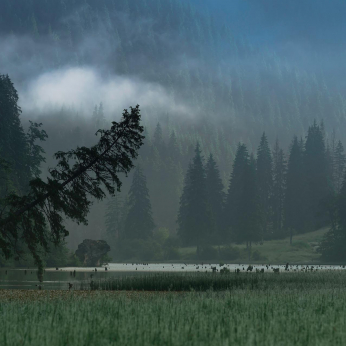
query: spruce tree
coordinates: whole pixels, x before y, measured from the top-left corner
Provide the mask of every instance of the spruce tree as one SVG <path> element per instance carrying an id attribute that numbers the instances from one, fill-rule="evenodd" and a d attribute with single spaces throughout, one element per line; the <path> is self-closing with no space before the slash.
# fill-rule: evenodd
<path id="1" fill-rule="evenodd" d="M 161 127 L 160 123 L 157 123 L 153 138 L 153 147 L 157 149 L 161 157 L 164 157 L 166 153 L 166 146 L 163 137 L 162 127 Z"/>
<path id="2" fill-rule="evenodd" d="M 239 143 L 234 161 L 224 212 L 225 230 L 228 235 L 228 239 L 231 239 L 237 242 L 246 242 L 249 247 L 251 247 L 251 242 L 259 240 L 260 236 L 259 225 L 259 215 L 258 196 L 256 184 L 256 174 L 254 162 L 252 164 L 245 144 L 240 144 Z"/>
<path id="3" fill-rule="evenodd" d="M 326 156 L 326 151 L 323 130 L 323 125 L 318 125 L 315 120 L 313 125 L 309 127 L 305 145 L 304 160 L 307 189 L 307 213 L 308 229 L 315 229 L 324 226 L 328 223 L 328 206 L 331 192 L 328 183 L 328 168 Z"/>
<path id="4" fill-rule="evenodd" d="M 178 216 L 178 234 L 185 246 L 197 245 L 197 253 L 199 253 L 200 247 L 206 244 L 210 240 L 212 232 L 212 223 L 211 214 L 208 207 L 207 196 L 205 171 L 199 143 L 197 143 L 195 150 L 195 156 L 190 164 L 185 178 L 183 192 L 180 200 L 180 204 Z"/>
<path id="5" fill-rule="evenodd" d="M 22 127 L 20 119 L 21 110 L 18 104 L 18 95 L 8 75 L 0 75 L 0 157 L 8 162 L 10 171 L 9 170 L 10 178 L 13 183 L 13 187 L 18 193 L 22 194 L 26 192 L 28 188 L 29 181 L 31 178 L 30 166 L 28 160 L 28 150 L 27 139 Z M 3 185 L 1 190 L 7 190 Z M 0 181 L 0 185 L 4 183 Z"/>
<path id="6" fill-rule="evenodd" d="M 151 204 L 149 196 L 149 192 L 146 183 L 146 179 L 140 167 L 137 167 L 134 172 L 132 183 L 131 187 L 129 191 L 129 207 L 128 214 L 126 218 L 125 225 L 124 238 L 129 239 L 147 239 L 151 237 L 155 226 L 152 216 Z"/>
<path id="7" fill-rule="evenodd" d="M 264 132 L 263 134 L 257 152 L 257 185 L 259 201 L 260 225 L 262 239 L 269 231 L 269 227 L 271 219 L 271 203 L 270 201 L 272 193 L 273 185 L 273 172 L 271 152 L 269 147 L 267 138 Z"/>
<path id="8" fill-rule="evenodd" d="M 346 173 L 344 177 L 340 192 L 337 199 L 336 206 L 336 220 L 332 224 L 330 229 L 325 235 L 320 245 L 319 250 L 324 260 L 333 261 L 346 261 L 346 250 L 345 252 L 346 244 Z"/>
<path id="9" fill-rule="evenodd" d="M 177 139 L 176 135 L 174 131 L 172 131 L 172 132 L 169 139 L 168 150 L 168 155 L 171 160 L 175 163 L 177 164 L 180 162 L 181 154 Z"/>
<path id="10" fill-rule="evenodd" d="M 107 203 L 105 218 L 106 231 L 108 240 L 114 244 L 119 238 L 122 233 L 122 213 L 121 215 L 122 202 L 121 198 L 117 192 L 115 195 L 111 197 Z"/>
<path id="11" fill-rule="evenodd" d="M 273 191 L 271 204 L 273 213 L 273 228 L 274 236 L 279 237 L 283 237 L 284 208 L 285 195 L 286 181 L 286 159 L 283 150 L 279 147 L 279 143 L 277 138 L 275 145 L 273 153 Z"/>
<path id="12" fill-rule="evenodd" d="M 222 241 L 221 237 L 222 221 L 224 201 L 225 197 L 224 188 L 220 175 L 218 167 L 214 159 L 212 154 L 210 154 L 208 161 L 206 165 L 206 183 L 207 199 L 208 205 L 211 215 L 214 226 L 213 228 L 215 232 L 215 238 L 213 238 L 219 242 Z"/>
<path id="13" fill-rule="evenodd" d="M 339 193 L 341 189 L 342 184 L 345 170 L 346 158 L 344 152 L 344 148 L 342 142 L 339 140 L 335 148 L 334 153 L 334 184 L 336 193 Z"/>
<path id="14" fill-rule="evenodd" d="M 305 195 L 306 197 L 305 184 L 304 155 L 302 142 L 299 142 L 297 137 L 295 136 L 291 144 L 287 168 L 285 197 L 284 208 L 284 228 L 290 232 L 290 243 L 292 243 L 293 232 L 303 232 L 305 228 Z"/>
<path id="15" fill-rule="evenodd" d="M 165 182 L 163 191 L 166 193 L 164 197 L 167 202 L 166 204 L 165 202 L 166 214 L 165 216 L 167 221 L 166 226 L 175 233 L 177 224 L 176 223 L 176 219 L 172 219 L 173 214 L 176 218 L 177 213 L 178 215 L 180 197 L 182 193 L 183 183 L 184 178 L 183 174 L 183 170 L 181 166 L 181 155 L 180 150 L 176 136 L 173 130 L 170 137 L 167 149 L 167 154 L 165 176 Z"/>

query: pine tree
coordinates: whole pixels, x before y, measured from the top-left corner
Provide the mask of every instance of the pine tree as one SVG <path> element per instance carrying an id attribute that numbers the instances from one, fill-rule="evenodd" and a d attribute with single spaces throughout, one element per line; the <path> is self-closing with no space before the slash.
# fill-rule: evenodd
<path id="1" fill-rule="evenodd" d="M 180 201 L 180 206 L 178 216 L 178 234 L 184 245 L 197 245 L 197 254 L 199 254 L 200 247 L 206 244 L 208 240 L 210 240 L 212 232 L 212 224 L 211 215 L 208 207 L 206 185 L 205 171 L 199 143 L 197 143 L 195 150 L 195 156 L 190 164 L 185 178 L 183 192 Z"/>
<path id="2" fill-rule="evenodd" d="M 224 187 L 222 181 L 220 177 L 220 173 L 217 165 L 214 159 L 212 154 L 210 154 L 208 161 L 206 165 L 206 184 L 207 200 L 214 226 L 213 228 L 215 232 L 215 238 L 218 242 L 222 241 L 221 236 L 223 210 L 223 208 L 225 198 Z"/>
<path id="3" fill-rule="evenodd" d="M 279 147 L 279 143 L 277 138 L 275 145 L 273 153 L 273 192 L 272 199 L 271 203 L 273 212 L 273 229 L 275 236 L 282 237 L 283 235 L 284 209 L 285 194 L 286 184 L 286 159 L 283 150 Z"/>
<path id="4" fill-rule="evenodd" d="M 313 125 L 309 127 L 306 139 L 304 157 L 305 172 L 307 187 L 307 220 L 309 229 L 315 229 L 324 226 L 328 223 L 328 206 L 330 195 L 330 188 L 328 185 L 328 169 L 325 144 L 323 132 L 323 127 L 319 125 L 315 121 Z"/>
<path id="5" fill-rule="evenodd" d="M 122 201 L 118 193 L 117 193 L 108 200 L 107 207 L 105 217 L 105 221 L 107 237 L 110 241 L 113 245 L 119 238 L 122 233 L 122 215 L 121 213 Z"/>
<path id="6" fill-rule="evenodd" d="M 160 123 L 157 123 L 153 138 L 153 147 L 157 149 L 161 158 L 164 158 L 166 153 L 166 146 L 163 137 L 162 127 L 161 127 Z"/>
<path id="7" fill-rule="evenodd" d="M 302 142 L 299 142 L 297 137 L 295 136 L 291 144 L 287 168 L 286 185 L 284 208 L 284 227 L 290 232 L 290 243 L 292 243 L 293 232 L 295 231 L 300 233 L 304 231 L 305 225 L 305 195 L 306 197 L 305 184 L 304 155 Z"/>
<path id="8" fill-rule="evenodd" d="M 344 177 L 340 192 L 337 199 L 336 206 L 336 222 L 333 222 L 329 231 L 325 235 L 320 245 L 319 250 L 324 260 L 333 261 L 346 261 L 346 250 L 345 252 L 346 244 L 346 173 Z"/>
<path id="9" fill-rule="evenodd" d="M 271 198 L 273 186 L 273 174 L 272 159 L 266 135 L 263 133 L 257 152 L 257 186 L 259 198 L 260 227 L 261 229 L 262 239 L 269 231 L 269 227 L 271 219 Z"/>
<path id="10" fill-rule="evenodd" d="M 335 148 L 334 155 L 334 184 L 336 193 L 339 193 L 341 189 L 342 184 L 345 170 L 346 158 L 344 152 L 344 148 L 342 142 L 339 140 Z"/>
<path id="11" fill-rule="evenodd" d="M 177 164 L 179 161 L 180 163 L 181 154 L 177 139 L 175 132 L 176 131 L 172 131 L 172 132 L 169 139 L 168 150 L 168 155 L 173 162 Z"/>
<path id="12" fill-rule="evenodd" d="M 22 194 L 26 192 L 28 188 L 28 184 L 31 177 L 28 147 L 28 139 L 23 130 L 20 119 L 21 110 L 18 104 L 18 95 L 8 75 L 0 75 L 0 157 L 8 162 L 10 171 L 9 172 L 10 178 L 13 182 L 13 186 L 18 193 Z M 2 186 L 1 190 L 5 191 L 6 187 Z M 1 180 L 0 184 L 4 184 Z"/>
<path id="13" fill-rule="evenodd" d="M 141 170 L 140 167 L 137 167 L 134 173 L 131 187 L 129 191 L 129 207 L 128 214 L 126 218 L 125 225 L 124 238 L 131 239 L 147 239 L 151 237 L 155 226 L 152 216 L 151 205 L 150 201 L 149 194 L 146 183 L 146 179 Z"/>
<path id="14" fill-rule="evenodd" d="M 259 214 L 258 197 L 256 183 L 256 174 L 254 162 L 250 158 L 246 146 L 239 143 L 233 165 L 233 169 L 231 177 L 224 212 L 225 232 L 229 235 L 228 239 L 232 239 L 238 242 L 246 242 L 249 248 L 251 247 L 251 242 L 259 240 L 260 236 L 258 222 L 259 224 Z"/>

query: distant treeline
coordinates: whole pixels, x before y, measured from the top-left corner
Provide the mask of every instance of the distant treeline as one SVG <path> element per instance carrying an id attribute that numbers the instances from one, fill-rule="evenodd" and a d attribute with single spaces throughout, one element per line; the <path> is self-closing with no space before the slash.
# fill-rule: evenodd
<path id="1" fill-rule="evenodd" d="M 168 139 L 164 139 L 162 126 L 158 123 L 152 136 L 147 133 L 144 146 L 136 163 L 137 167 L 131 178 L 132 182 L 125 180 L 124 192 L 110 199 L 106 216 L 106 226 L 109 239 L 119 244 L 125 240 L 147 240 L 152 238 L 154 229 L 161 231 L 155 233 L 156 238 L 177 234 L 183 246 L 196 245 L 200 247 L 212 244 L 246 243 L 250 248 L 252 243 L 306 232 L 331 225 L 331 229 L 321 247 L 322 252 L 335 254 L 333 243 L 339 246 L 341 254 L 344 234 L 346 189 L 345 172 L 345 156 L 342 142 L 332 134 L 326 142 L 324 124 L 315 122 L 309 127 L 305 138 L 294 137 L 287 154 L 280 148 L 279 139 L 271 151 L 265 132 L 261 137 L 256 154 L 250 154 L 245 143 L 238 143 L 233 161 L 231 155 L 215 156 L 210 147 L 205 160 L 202 151 L 202 144 L 210 143 L 210 135 L 207 131 L 204 138 L 201 133 L 197 141 L 180 129 L 179 138 L 173 128 Z M 20 117 L 21 111 L 17 104 L 18 98 L 17 92 L 8 76 L 0 75 L 1 131 L 0 141 L 1 155 L 1 172 L 0 190 L 2 207 L 6 208 L 6 195 L 12 191 L 20 195 L 27 193 L 30 179 L 41 174 L 41 165 L 45 160 L 45 152 L 36 140 L 49 141 L 49 137 L 40 124 L 31 123 L 26 134 L 22 127 Z M 87 140 L 90 133 L 104 121 L 102 105 L 94 109 L 93 119 L 81 128 L 69 129 L 81 135 L 70 138 L 72 147 L 82 139 Z M 232 170 L 226 187 L 221 177 L 218 162 L 232 164 Z M 60 146 L 63 137 L 55 130 L 52 145 Z M 219 140 L 222 149 L 231 153 L 232 147 Z M 128 197 L 124 198 L 128 190 Z"/>
<path id="2" fill-rule="evenodd" d="M 225 245 L 234 242 L 247 244 L 285 237 L 307 232 L 331 225 L 340 225 L 340 216 L 344 212 L 339 202 L 343 191 L 346 187 L 345 174 L 345 165 L 346 161 L 342 142 L 332 135 L 332 140 L 326 143 L 324 125 L 314 122 L 309 128 L 305 138 L 293 137 L 288 153 L 283 152 L 277 139 L 273 150 L 270 149 L 266 135 L 263 132 L 256 154 L 249 153 L 246 145 L 242 143 L 238 144 L 229 181 L 225 189 L 216 160 L 211 153 L 204 159 L 199 142 L 195 147 L 194 155 L 184 172 L 184 182 L 181 190 L 181 153 L 179 149 L 179 143 L 173 131 L 167 144 L 162 138 L 162 129 L 158 123 L 151 143 L 141 155 L 141 165 L 148 179 L 148 185 L 143 174 L 135 174 L 130 193 L 130 199 L 121 204 L 118 196 L 109 203 L 107 223 L 109 233 L 116 229 L 116 236 L 120 239 L 149 239 L 155 227 L 154 223 L 145 228 L 151 218 L 151 200 L 154 207 L 154 221 L 160 227 L 168 226 L 168 220 L 177 220 L 177 233 L 183 246 Z M 144 188 L 135 188 L 139 180 Z M 144 209 L 148 218 L 145 223 L 143 215 Z M 139 195 L 141 190 L 143 195 L 135 197 L 134 190 Z M 119 220 L 117 226 L 113 218 Z M 138 214 L 138 223 L 134 220 Z"/>

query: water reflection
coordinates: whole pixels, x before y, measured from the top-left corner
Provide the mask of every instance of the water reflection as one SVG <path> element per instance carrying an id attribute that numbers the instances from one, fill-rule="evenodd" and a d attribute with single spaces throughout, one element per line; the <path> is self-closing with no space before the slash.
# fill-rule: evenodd
<path id="1" fill-rule="evenodd" d="M 284 272 L 288 271 L 301 272 L 323 270 L 346 270 L 346 265 L 282 265 L 258 264 L 254 265 L 242 264 L 219 264 L 203 263 L 195 264 L 173 263 L 154 263 L 150 264 L 138 263 L 109 263 L 107 267 L 95 268 L 77 268 L 72 267 L 66 268 L 48 268 L 44 271 L 43 282 L 39 282 L 36 269 L 0 269 L 0 289 L 37 289 L 54 290 L 85 289 L 89 287 L 91 280 L 103 280 L 112 277 L 119 277 L 139 275 L 146 273 L 153 273 L 164 272 L 168 273 L 177 272 L 217 272 L 223 267 L 227 268 L 231 271 L 248 272 L 249 265 L 253 272 L 261 271 L 270 272 L 277 270 Z"/>
<path id="2" fill-rule="evenodd" d="M 60 270 L 45 270 L 42 283 L 40 283 L 37 277 L 37 270 L 32 270 L 30 269 L 26 271 L 19 269 L 14 269 L 0 270 L 0 289 L 39 289 L 40 285 L 42 289 L 49 290 L 69 290 L 69 283 L 73 285 L 72 289 L 79 289 L 81 286 L 88 287 L 91 280 L 102 280 L 110 277 L 135 275 L 139 273 L 127 272 L 111 272 L 101 271 L 102 267 L 98 272 L 86 271 L 81 271 L 82 268 L 74 268 L 72 271 Z M 76 269 L 75 274 L 73 270 Z"/>

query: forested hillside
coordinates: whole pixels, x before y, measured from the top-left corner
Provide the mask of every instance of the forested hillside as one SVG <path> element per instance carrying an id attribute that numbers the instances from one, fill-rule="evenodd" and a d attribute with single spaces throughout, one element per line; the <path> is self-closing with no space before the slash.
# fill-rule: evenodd
<path id="1" fill-rule="evenodd" d="M 258 157 L 257 151 L 262 134 L 266 133 L 269 148 L 277 165 L 283 152 L 288 158 L 292 137 L 297 134 L 297 141 L 307 136 L 309 126 L 324 119 L 323 132 L 326 150 L 345 138 L 346 102 L 342 83 L 333 83 L 323 70 L 311 66 L 316 63 L 313 47 L 309 47 L 309 54 L 298 54 L 289 44 L 283 48 L 274 48 L 267 39 L 253 40 L 244 28 L 216 15 L 208 6 L 201 10 L 196 1 L 172 0 L 114 0 L 102 1 L 82 0 L 56 1 L 52 0 L 18 1 L 5 0 L 0 2 L 0 39 L 3 49 L 0 59 L 0 73 L 9 74 L 19 91 L 19 104 L 23 107 L 22 124 L 27 127 L 27 119 L 40 120 L 49 137 L 43 145 L 47 154 L 47 166 L 53 165 L 52 154 L 57 151 L 95 143 L 94 133 L 100 127 L 107 127 L 116 113 L 113 107 L 129 107 L 143 94 L 146 99 L 141 106 L 147 139 L 138 160 L 146 178 L 155 224 L 159 227 L 167 227 L 172 234 L 176 233 L 179 202 L 184 186 L 184 178 L 198 142 L 206 161 L 211 153 L 219 169 L 225 193 L 229 187 L 230 177 L 239 142 L 244 144 L 255 161 Z M 105 204 L 97 204 L 93 209 L 88 230 L 71 232 L 70 243 L 73 248 L 86 235 L 96 238 L 105 234 Z M 90 83 L 86 98 L 72 95 L 67 102 L 57 97 L 71 80 L 67 76 L 84 77 L 73 88 L 84 88 Z M 286 10 L 286 16 L 299 12 L 303 19 L 309 17 L 309 6 L 296 2 Z M 48 104 L 34 98 L 41 95 L 47 87 L 55 93 Z M 123 201 L 130 187 L 132 175 L 124 183 L 121 195 Z M 277 195 L 279 206 L 283 198 L 279 196 L 281 183 L 274 179 L 274 188 L 279 191 Z M 323 6 L 323 1 L 309 1 L 310 7 Z M 277 216 L 276 224 L 283 224 L 282 216 Z M 67 82 L 56 76 L 59 72 L 67 78 Z M 309 23 L 319 20 L 315 15 Z M 112 89 L 112 96 L 107 92 L 107 88 Z"/>

